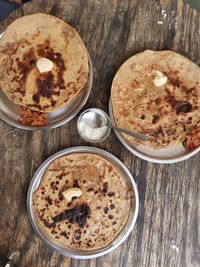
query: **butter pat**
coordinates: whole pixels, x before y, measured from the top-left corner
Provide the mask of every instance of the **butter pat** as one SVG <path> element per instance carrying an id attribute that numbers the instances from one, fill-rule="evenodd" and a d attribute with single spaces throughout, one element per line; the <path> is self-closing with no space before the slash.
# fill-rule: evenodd
<path id="1" fill-rule="evenodd" d="M 41 74 L 42 73 L 47 72 L 51 70 L 53 67 L 53 62 L 47 58 L 39 58 L 36 65 L 37 65 L 37 67 Z"/>
<path id="2" fill-rule="evenodd" d="M 167 83 L 167 76 L 165 76 L 162 72 L 158 71 L 155 71 L 153 74 L 154 79 L 153 80 L 154 85 L 158 87 L 162 86 Z"/>
<path id="3" fill-rule="evenodd" d="M 78 125 L 78 129 L 80 132 L 82 136 L 89 140 L 96 141 L 100 140 L 105 137 L 109 129 L 107 125 L 100 127 L 102 128 L 92 128 L 90 127 L 82 121 L 80 121 Z"/>
<path id="4" fill-rule="evenodd" d="M 80 197 L 82 194 L 82 190 L 81 192 L 80 188 L 70 188 L 66 190 L 62 193 L 65 198 L 67 201 L 71 201 L 73 197 Z"/>

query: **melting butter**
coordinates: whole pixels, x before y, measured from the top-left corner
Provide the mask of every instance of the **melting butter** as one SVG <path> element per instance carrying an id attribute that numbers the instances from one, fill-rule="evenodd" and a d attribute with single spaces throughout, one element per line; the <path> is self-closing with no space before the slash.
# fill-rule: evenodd
<path id="1" fill-rule="evenodd" d="M 47 72 L 51 70 L 53 67 L 53 62 L 47 58 L 39 58 L 36 64 L 38 69 L 40 72 L 41 73 Z"/>

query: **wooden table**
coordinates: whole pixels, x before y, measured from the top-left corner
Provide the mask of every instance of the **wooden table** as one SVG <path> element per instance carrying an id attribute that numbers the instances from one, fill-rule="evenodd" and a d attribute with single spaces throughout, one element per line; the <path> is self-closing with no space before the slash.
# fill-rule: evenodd
<path id="1" fill-rule="evenodd" d="M 117 267 L 157 267 L 196 267 L 200 266 L 200 165 L 199 154 L 186 161 L 171 165 L 154 164 L 142 160 L 129 153 L 120 143 L 113 133 L 103 143 L 96 145 L 112 153 L 121 159 L 128 167 L 134 176 L 138 186 L 140 201 L 139 215 L 134 230 L 126 242 L 113 252 L 105 256 L 92 260 L 76 260 L 67 258 L 53 252 L 42 244 L 34 232 L 28 220 L 26 205 L 26 197 L 29 184 L 34 173 L 41 163 L 51 155 L 64 148 L 80 145 L 90 145 L 79 138 L 76 128 L 76 116 L 71 122 L 57 129 L 44 132 L 31 132 L 17 129 L 0 120 L 0 175 L 0 194 L 1 198 L 0 213 L 0 248 L 8 255 L 17 250 L 21 252 L 18 263 L 20 267 L 50 267 L 54 266 Z M 176 51 L 186 56 L 200 65 L 200 13 L 179 1 L 171 0 L 111 0 L 86 0 L 44 1 L 36 0 L 28 3 L 14 13 L 0 25 L 0 30 L 4 29 L 9 23 L 18 17 L 36 12 L 46 12 L 61 18 L 76 28 L 82 37 L 90 53 L 94 66 L 94 82 L 91 95 L 84 109 L 90 107 L 98 107 L 108 111 L 108 101 L 112 79 L 119 66 L 130 56 L 147 48 L 156 50 L 169 49 Z"/>

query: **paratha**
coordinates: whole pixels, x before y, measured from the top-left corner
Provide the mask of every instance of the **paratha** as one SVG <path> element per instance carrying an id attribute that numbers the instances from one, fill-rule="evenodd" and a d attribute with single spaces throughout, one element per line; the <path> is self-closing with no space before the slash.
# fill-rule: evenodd
<path id="1" fill-rule="evenodd" d="M 58 158 L 49 165 L 43 177 L 38 189 L 33 195 L 33 209 L 38 221 L 42 227 L 42 229 L 50 235 L 52 239 L 70 248 L 85 250 L 91 250 L 104 247 L 115 239 L 125 225 L 128 218 L 133 196 L 130 188 L 122 174 L 116 168 L 113 164 L 101 157 L 94 154 L 86 153 L 75 153 Z M 66 200 L 63 193 L 70 188 L 80 188 L 82 192 L 81 196 L 77 198 L 72 198 L 71 203 Z"/>
<path id="2" fill-rule="evenodd" d="M 145 134 L 149 136 L 149 140 L 145 142 L 139 142 L 133 138 L 127 135 L 123 135 L 131 144 L 136 145 L 141 144 L 158 149 L 179 145 L 189 133 L 200 125 L 200 71 L 199 67 L 189 60 L 177 53 L 170 51 L 153 51 L 147 50 L 131 57 L 120 67 L 113 80 L 111 91 L 111 100 L 114 119 L 117 126 L 123 128 Z M 155 73 L 161 73 L 166 78 L 166 82 L 160 86 L 155 85 Z"/>
<path id="3" fill-rule="evenodd" d="M 0 87 L 11 101 L 21 106 L 37 111 L 47 113 L 53 111 L 72 100 L 87 84 L 89 72 L 88 59 L 87 51 L 83 42 L 76 30 L 63 21 L 53 16 L 45 14 L 38 13 L 19 18 L 8 26 L 0 41 Z M 37 66 L 37 61 L 42 58 L 48 59 L 53 62 L 53 68 L 46 72 L 40 72 Z"/>

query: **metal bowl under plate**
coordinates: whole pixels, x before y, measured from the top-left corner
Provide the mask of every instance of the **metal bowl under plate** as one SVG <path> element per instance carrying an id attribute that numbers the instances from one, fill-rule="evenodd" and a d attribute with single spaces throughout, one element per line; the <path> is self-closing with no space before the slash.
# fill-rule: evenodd
<path id="1" fill-rule="evenodd" d="M 46 126 L 39 127 L 27 126 L 20 123 L 20 119 L 21 119 L 20 115 L 18 112 L 19 105 L 17 105 L 10 101 L 7 96 L 6 96 L 2 90 L 0 90 L 0 118 L 7 122 L 8 123 L 16 127 L 27 130 L 45 130 L 55 128 L 60 126 L 66 123 L 72 119 L 81 109 L 85 104 L 90 94 L 92 86 L 93 78 L 93 69 L 91 60 L 89 55 L 88 53 L 89 71 L 89 75 L 88 82 L 84 89 L 81 90 L 81 92 L 65 105 L 64 105 L 60 108 L 52 112 L 48 113 L 47 120 L 48 125 Z M 4 33 L 0 34 L 0 38 L 1 38 L 3 34 Z"/>
<path id="2" fill-rule="evenodd" d="M 167 164 L 170 163 L 174 163 L 182 161 L 187 159 L 193 156 L 199 152 L 200 152 L 200 147 L 199 147 L 193 151 L 188 150 L 184 148 L 182 144 L 172 147 L 161 149 L 158 150 L 144 145 L 138 145 L 138 146 L 131 144 L 130 143 L 120 132 L 114 130 L 115 133 L 118 138 L 123 145 L 132 153 L 140 158 L 150 162 Z M 112 109 L 112 104 L 110 98 L 109 105 L 109 113 L 112 124 L 115 125 L 115 121 Z"/>
<path id="3" fill-rule="evenodd" d="M 43 242 L 49 247 L 55 251 L 65 256 L 81 259 L 89 259 L 104 255 L 110 252 L 115 249 L 124 242 L 131 232 L 135 223 L 138 214 L 139 202 L 137 187 L 133 178 L 131 174 L 124 164 L 118 159 L 113 155 L 103 150 L 97 148 L 84 146 L 75 147 L 66 149 L 59 152 L 55 154 L 49 158 L 39 167 L 34 176 L 30 184 L 27 197 L 27 206 L 29 218 L 32 225 L 36 233 Z M 32 194 L 36 191 L 45 172 L 51 162 L 58 158 L 67 155 L 74 153 L 90 153 L 98 155 L 104 158 L 112 163 L 118 170 L 123 176 L 127 183 L 129 185 L 133 195 L 129 217 L 126 224 L 116 239 L 109 244 L 103 248 L 89 251 L 79 250 L 72 249 L 66 246 L 63 246 L 51 238 L 48 234 L 43 232 L 39 224 L 32 208 Z"/>

